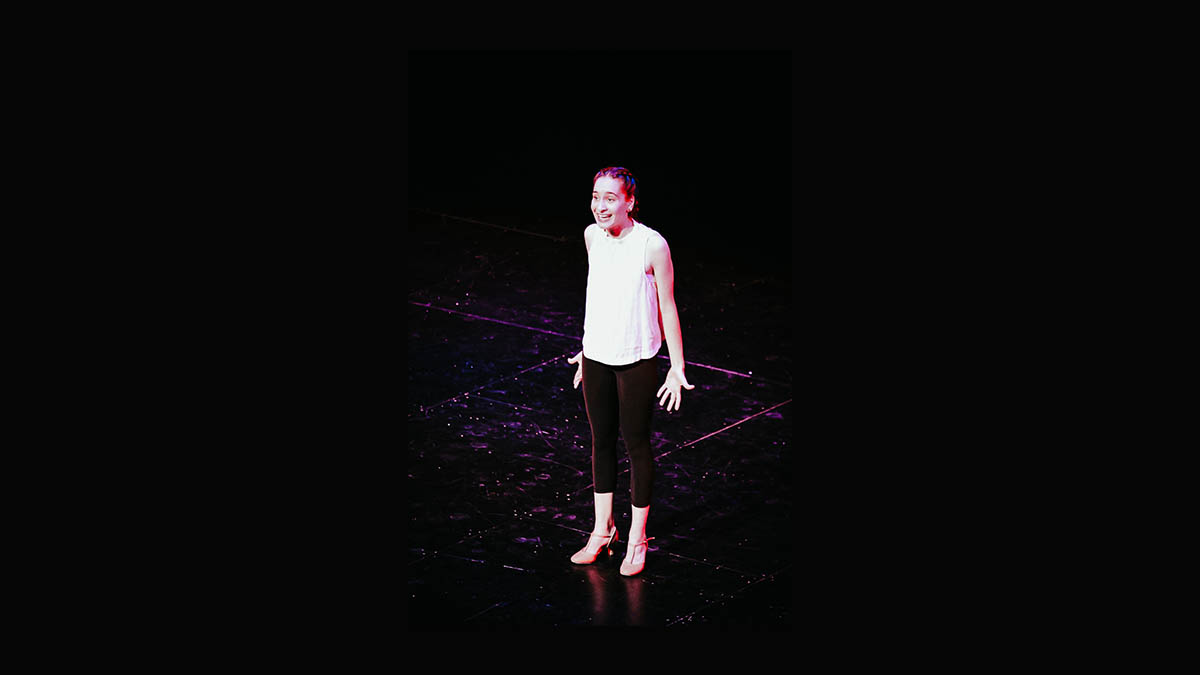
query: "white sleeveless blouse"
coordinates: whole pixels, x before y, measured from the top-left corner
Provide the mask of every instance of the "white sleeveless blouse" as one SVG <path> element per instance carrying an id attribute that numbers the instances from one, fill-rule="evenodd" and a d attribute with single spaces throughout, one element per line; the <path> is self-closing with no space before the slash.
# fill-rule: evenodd
<path id="1" fill-rule="evenodd" d="M 656 356 L 662 345 L 662 333 L 659 316 L 657 285 L 654 275 L 645 273 L 645 258 L 648 239 L 657 232 L 634 220 L 633 229 L 619 238 L 608 237 L 602 230 L 593 240 L 588 254 L 589 266 L 582 347 L 584 355 L 589 359 L 613 366 L 625 365 Z"/>

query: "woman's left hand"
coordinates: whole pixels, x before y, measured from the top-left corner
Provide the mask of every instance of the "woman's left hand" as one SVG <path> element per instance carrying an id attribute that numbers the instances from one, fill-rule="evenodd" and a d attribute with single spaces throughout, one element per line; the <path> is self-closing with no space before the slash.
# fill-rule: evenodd
<path id="1" fill-rule="evenodd" d="M 675 410 L 679 410 L 681 402 L 681 387 L 688 390 L 695 389 L 694 385 L 689 384 L 682 370 L 672 367 L 668 372 L 664 383 L 656 395 L 659 399 L 660 406 L 664 405 L 668 411 L 672 411 L 672 404 Z"/>

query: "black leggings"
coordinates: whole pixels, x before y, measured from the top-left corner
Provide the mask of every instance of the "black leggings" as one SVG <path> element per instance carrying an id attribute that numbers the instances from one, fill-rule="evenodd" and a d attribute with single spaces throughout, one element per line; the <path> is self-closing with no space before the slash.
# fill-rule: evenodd
<path id="1" fill-rule="evenodd" d="M 593 491 L 601 494 L 615 492 L 617 459 L 616 448 L 618 429 L 629 455 L 632 505 L 639 508 L 649 507 L 653 474 L 650 426 L 658 383 L 658 370 L 655 357 L 624 366 L 610 366 L 584 357 L 582 382 L 585 405 L 592 432 Z"/>

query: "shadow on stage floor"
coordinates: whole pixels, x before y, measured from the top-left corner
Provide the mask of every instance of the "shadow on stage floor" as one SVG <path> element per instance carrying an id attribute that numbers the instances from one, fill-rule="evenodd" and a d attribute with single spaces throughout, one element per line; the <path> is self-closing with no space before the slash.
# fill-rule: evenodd
<path id="1" fill-rule="evenodd" d="M 610 626 L 791 629 L 795 556 L 792 521 L 792 428 L 797 411 L 793 396 L 791 277 L 789 265 L 745 251 L 719 251 L 671 242 L 689 380 L 696 388 L 685 393 L 680 411 L 656 410 L 651 428 L 656 480 L 647 534 L 652 537 L 644 573 L 629 579 L 618 574 L 630 517 L 628 461 L 620 459 L 615 509 L 620 538 L 615 555 L 590 566 L 574 566 L 568 558 L 585 543 L 592 523 L 590 436 L 581 390 L 571 387 L 575 367 L 565 361 L 580 349 L 587 267 L 581 224 L 555 225 L 514 216 L 409 211 L 409 291 L 405 308 L 407 327 L 406 600 L 410 630 L 457 630 Z M 669 364 L 665 345 L 659 355 L 660 378 Z"/>

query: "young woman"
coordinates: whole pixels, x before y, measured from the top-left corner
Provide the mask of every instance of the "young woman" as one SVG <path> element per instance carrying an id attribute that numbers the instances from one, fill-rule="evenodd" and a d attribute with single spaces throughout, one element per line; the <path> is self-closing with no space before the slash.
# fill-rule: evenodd
<path id="1" fill-rule="evenodd" d="M 575 564 L 591 564 L 605 550 L 610 556 L 618 535 L 612 513 L 617 464 L 616 445 L 618 430 L 629 454 L 632 512 L 627 553 L 619 571 L 629 577 L 643 571 L 647 548 L 646 525 L 649 511 L 653 474 L 650 425 L 655 399 L 669 411 L 681 408 L 681 389 L 695 389 L 686 379 L 680 322 L 674 298 L 673 264 L 667 242 L 659 233 L 637 221 L 638 206 L 637 181 L 625 167 L 607 167 L 594 176 L 591 208 L 595 221 L 583 232 L 589 263 L 582 351 L 567 361 L 578 366 L 574 378 L 575 389 L 581 384 L 592 435 L 592 458 L 595 524 L 586 546 L 570 558 Z M 658 372 L 656 357 L 665 339 L 671 365 L 657 394 Z"/>

